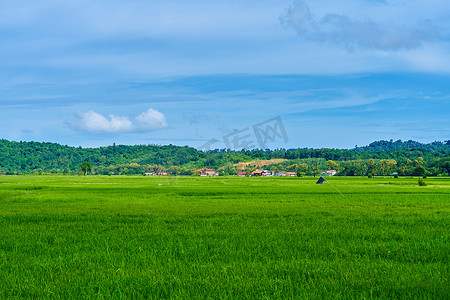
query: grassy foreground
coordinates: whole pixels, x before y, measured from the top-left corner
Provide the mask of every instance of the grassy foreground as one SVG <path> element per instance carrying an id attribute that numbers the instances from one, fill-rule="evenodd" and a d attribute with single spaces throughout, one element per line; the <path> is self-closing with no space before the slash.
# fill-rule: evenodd
<path id="1" fill-rule="evenodd" d="M 449 282 L 450 178 L 428 178 L 426 187 L 419 187 L 416 179 L 398 178 L 330 178 L 330 182 L 346 196 L 341 196 L 329 184 L 315 185 L 316 178 L 204 178 L 194 177 L 0 176 L 0 298 L 128 299 L 133 298 L 239 299 L 308 298 L 313 299 L 336 298 L 415 298 L 450 299 Z"/>

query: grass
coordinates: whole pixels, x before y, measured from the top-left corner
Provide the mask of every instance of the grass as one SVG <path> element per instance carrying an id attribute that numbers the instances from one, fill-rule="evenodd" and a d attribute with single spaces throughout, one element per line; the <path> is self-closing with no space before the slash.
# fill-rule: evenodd
<path id="1" fill-rule="evenodd" d="M 315 185 L 317 178 L 155 177 L 67 176 L 0 176 L 0 298 L 126 299 L 130 298 L 243 299 L 309 298 L 313 299 L 412 298 L 449 299 L 449 272 L 450 178 L 428 178 L 426 187 L 417 186 L 417 178 L 331 178 L 332 183 L 346 196 L 342 196 L 327 184 Z"/>

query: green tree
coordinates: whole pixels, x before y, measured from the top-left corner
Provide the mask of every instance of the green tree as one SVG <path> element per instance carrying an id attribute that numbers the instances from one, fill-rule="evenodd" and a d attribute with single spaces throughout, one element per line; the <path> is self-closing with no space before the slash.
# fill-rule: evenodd
<path id="1" fill-rule="evenodd" d="M 440 168 L 449 175 L 450 175 L 450 158 L 446 158 L 442 159 L 439 159 L 437 163 L 439 167 Z"/>
<path id="2" fill-rule="evenodd" d="M 393 171 L 393 166 L 397 164 L 397 162 L 393 159 L 380 159 L 382 160 L 378 161 L 377 166 L 381 171 L 381 175 L 387 175 L 391 172 Z"/>
<path id="3" fill-rule="evenodd" d="M 297 172 L 297 176 L 299 176 L 299 177 L 305 174 L 306 174 L 307 168 L 308 170 L 308 165 L 305 163 L 300 163 L 299 162 L 298 167 L 296 171 Z"/>
<path id="4" fill-rule="evenodd" d="M 87 172 L 90 171 L 91 171 L 92 167 L 90 163 L 85 161 L 85 163 L 84 161 L 81 165 L 81 168 L 84 172 L 85 175 L 87 175 Z"/>
<path id="5" fill-rule="evenodd" d="M 425 168 L 419 165 L 420 166 L 415 167 L 413 170 L 413 176 L 418 176 L 420 177 L 424 175 L 426 171 Z"/>
<path id="6" fill-rule="evenodd" d="M 314 177 L 319 173 L 319 166 L 317 162 L 315 161 L 311 166 L 311 171 Z"/>
<path id="7" fill-rule="evenodd" d="M 376 175 L 376 171 L 375 167 L 376 163 L 374 159 L 373 160 L 372 158 L 367 161 L 367 168 L 368 166 L 367 173 L 370 175 Z"/>
<path id="8" fill-rule="evenodd" d="M 327 166 L 328 170 L 338 170 L 339 166 L 340 165 L 332 160 L 328 160 L 327 162 Z"/>
<path id="9" fill-rule="evenodd" d="M 417 166 L 419 167 L 423 167 L 424 165 L 424 159 L 422 157 L 418 157 L 415 161 Z"/>

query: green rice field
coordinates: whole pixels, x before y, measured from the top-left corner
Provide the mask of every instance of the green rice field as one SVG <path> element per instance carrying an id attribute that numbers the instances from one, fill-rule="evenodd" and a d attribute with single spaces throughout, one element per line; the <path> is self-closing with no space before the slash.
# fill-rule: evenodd
<path id="1" fill-rule="evenodd" d="M 293 178 L 186 177 L 64 176 L 0 176 L 0 299 L 7 299 L 266 299 L 450 299 L 450 247 L 449 242 L 450 220 L 450 178 L 426 178 L 427 186 L 418 186 L 416 178 L 353 178 L 335 177 L 327 178 L 344 196 L 340 195 L 329 183 L 315 184 L 317 177 Z"/>

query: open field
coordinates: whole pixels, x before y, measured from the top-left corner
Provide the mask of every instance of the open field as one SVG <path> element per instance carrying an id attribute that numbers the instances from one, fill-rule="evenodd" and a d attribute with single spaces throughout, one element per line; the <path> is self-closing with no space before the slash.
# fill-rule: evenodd
<path id="1" fill-rule="evenodd" d="M 346 197 L 341 196 L 329 184 L 315 185 L 316 178 L 161 177 L 53 176 L 0 176 L 0 298 L 95 298 L 184 298 L 189 299 L 220 298 L 249 299 L 274 298 L 415 298 L 450 299 L 449 284 L 450 178 L 427 178 L 427 187 L 419 187 L 415 178 L 329 178 Z"/>

